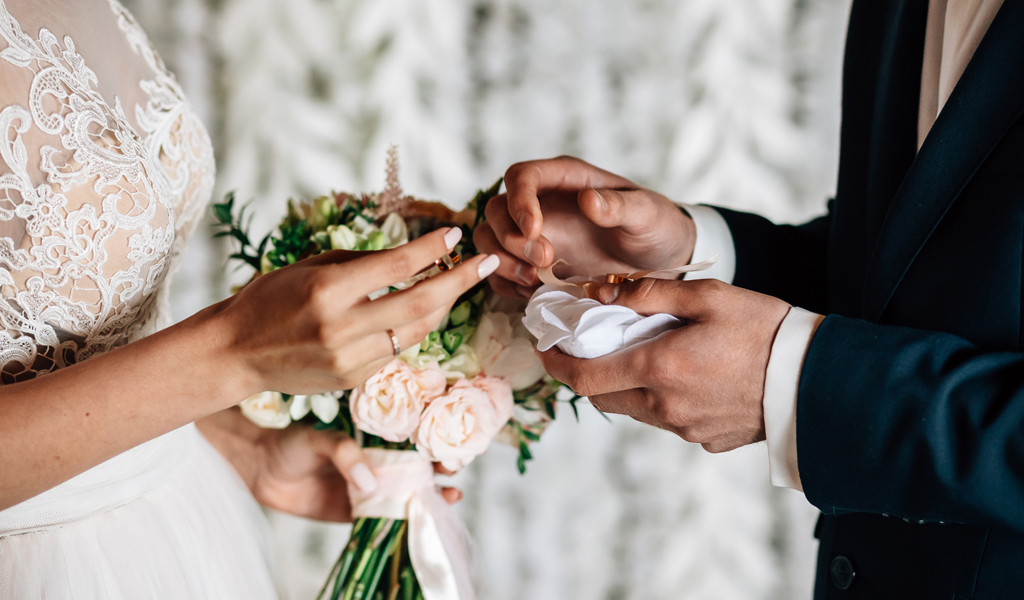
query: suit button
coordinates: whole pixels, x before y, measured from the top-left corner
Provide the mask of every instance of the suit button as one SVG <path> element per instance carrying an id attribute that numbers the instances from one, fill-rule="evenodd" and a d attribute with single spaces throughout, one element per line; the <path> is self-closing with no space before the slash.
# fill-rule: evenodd
<path id="1" fill-rule="evenodd" d="M 852 564 L 848 558 L 840 555 L 835 557 L 832 561 L 830 567 L 830 578 L 833 584 L 840 590 L 845 590 L 850 587 L 855 577 L 855 572 Z"/>

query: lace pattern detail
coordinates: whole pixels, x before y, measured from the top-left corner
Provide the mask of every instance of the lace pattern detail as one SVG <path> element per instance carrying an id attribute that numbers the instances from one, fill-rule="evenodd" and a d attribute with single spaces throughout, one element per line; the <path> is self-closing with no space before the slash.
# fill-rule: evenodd
<path id="1" fill-rule="evenodd" d="M 110 8 L 131 49 L 147 64 L 154 76 L 138 83 L 147 101 L 134 107 L 134 127 L 117 97 L 111 106 L 99 92 L 97 74 L 88 66 L 69 35 L 60 39 L 44 27 L 35 39 L 26 33 L 0 0 L 0 34 L 7 45 L 0 53 L 0 60 L 31 72 L 31 84 L 17 100 L 0 109 L 0 159 L 6 168 L 0 175 L 0 224 L 24 235 L 0 236 L 0 383 L 13 383 L 72 364 L 149 334 L 168 323 L 166 300 L 169 280 L 210 197 L 214 172 L 213 153 L 208 134 L 133 16 L 115 0 L 109 0 Z"/>

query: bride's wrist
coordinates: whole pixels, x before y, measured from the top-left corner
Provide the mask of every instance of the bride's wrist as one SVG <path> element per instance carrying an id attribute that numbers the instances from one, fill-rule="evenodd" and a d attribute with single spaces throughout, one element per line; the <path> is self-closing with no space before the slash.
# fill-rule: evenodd
<path id="1" fill-rule="evenodd" d="M 234 343 L 235 339 L 235 326 L 227 310 L 231 298 L 206 308 L 181 324 L 193 329 L 202 349 L 195 359 L 205 361 L 212 369 L 212 377 L 217 378 L 219 394 L 226 401 L 221 408 L 233 406 L 246 398 L 263 390 L 261 379 Z"/>

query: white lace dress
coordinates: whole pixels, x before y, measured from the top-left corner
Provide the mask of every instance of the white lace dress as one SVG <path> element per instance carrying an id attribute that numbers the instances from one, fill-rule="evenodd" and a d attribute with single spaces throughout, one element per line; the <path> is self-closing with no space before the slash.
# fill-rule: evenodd
<path id="1" fill-rule="evenodd" d="M 138 339 L 169 324 L 168 285 L 189 237 L 209 202 L 214 178 L 213 154 L 207 133 L 135 20 L 116 0 L 0 0 L 0 343 L 0 382 L 7 384 L 42 375 Z M 191 424 L 126 452 L 42 494 L 0 512 L 0 599 L 260 599 L 277 597 L 267 525 L 260 509 L 232 469 Z"/>

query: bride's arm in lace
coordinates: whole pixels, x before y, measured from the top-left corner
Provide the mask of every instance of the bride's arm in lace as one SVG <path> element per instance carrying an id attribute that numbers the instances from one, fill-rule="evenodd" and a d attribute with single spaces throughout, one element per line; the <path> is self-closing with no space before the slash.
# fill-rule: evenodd
<path id="1" fill-rule="evenodd" d="M 393 348 L 386 330 L 393 329 L 404 348 L 416 343 L 436 325 L 458 296 L 495 270 L 497 257 L 477 256 L 458 268 L 372 302 L 366 299 L 369 293 L 415 274 L 451 249 L 460 237 L 457 229 L 432 233 L 399 248 L 353 259 L 353 254 L 337 250 L 264 275 L 236 295 L 160 332 L 91 359 L 29 381 L 0 387 L 0 510 L 34 496 L 130 448 L 203 417 L 222 410 L 261 390 L 303 394 L 353 388 L 392 358 Z"/>

